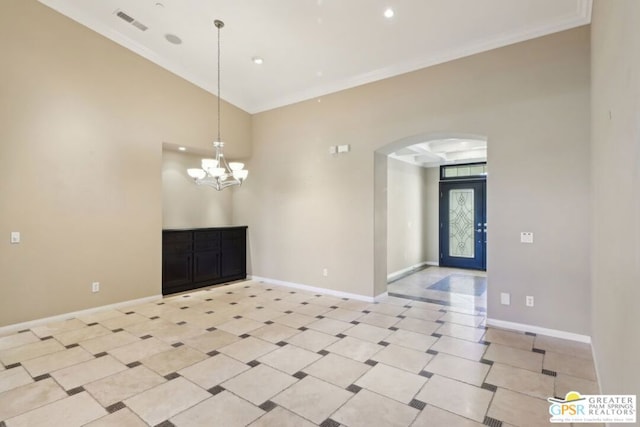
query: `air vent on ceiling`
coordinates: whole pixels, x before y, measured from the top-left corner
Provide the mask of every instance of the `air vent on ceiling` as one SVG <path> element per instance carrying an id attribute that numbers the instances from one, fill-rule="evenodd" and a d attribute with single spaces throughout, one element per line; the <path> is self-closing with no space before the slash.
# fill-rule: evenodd
<path id="1" fill-rule="evenodd" d="M 147 26 L 136 20 L 134 18 L 122 11 L 118 10 L 115 14 L 121 19 L 132 25 L 142 31 L 146 31 L 148 28 Z"/>

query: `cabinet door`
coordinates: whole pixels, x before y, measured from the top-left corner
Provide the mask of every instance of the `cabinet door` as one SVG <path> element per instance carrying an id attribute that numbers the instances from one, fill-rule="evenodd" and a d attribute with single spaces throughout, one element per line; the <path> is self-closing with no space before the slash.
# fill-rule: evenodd
<path id="1" fill-rule="evenodd" d="M 226 230 L 222 233 L 221 245 L 222 249 L 221 270 L 222 276 L 233 280 L 246 277 L 246 233 L 245 229 L 232 229 Z"/>
<path id="2" fill-rule="evenodd" d="M 220 251 L 216 250 L 217 251 L 206 251 L 196 252 L 194 255 L 194 274 L 193 281 L 195 282 L 212 281 L 221 277 L 220 264 Z"/>
<path id="3" fill-rule="evenodd" d="M 178 287 L 186 285 L 192 282 L 192 255 L 188 253 L 172 253 L 163 255 L 163 274 L 162 281 L 163 293 L 167 293 Z"/>

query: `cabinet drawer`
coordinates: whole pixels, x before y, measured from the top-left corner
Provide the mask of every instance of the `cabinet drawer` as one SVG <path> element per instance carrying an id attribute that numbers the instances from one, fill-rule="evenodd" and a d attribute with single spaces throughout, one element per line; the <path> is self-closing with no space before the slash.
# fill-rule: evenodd
<path id="1" fill-rule="evenodd" d="M 219 250 L 221 238 L 220 231 L 214 230 L 206 230 L 201 231 L 194 231 L 194 251 L 197 252 L 202 251 L 206 251 Z"/>
<path id="2" fill-rule="evenodd" d="M 185 253 L 193 251 L 193 233 L 189 231 L 181 232 L 163 232 L 163 253 Z"/>

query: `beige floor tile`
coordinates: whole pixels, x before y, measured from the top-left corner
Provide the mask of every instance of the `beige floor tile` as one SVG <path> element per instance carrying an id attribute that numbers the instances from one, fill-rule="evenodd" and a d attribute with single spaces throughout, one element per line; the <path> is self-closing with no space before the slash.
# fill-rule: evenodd
<path id="1" fill-rule="evenodd" d="M 119 329 L 128 326 L 144 322 L 149 320 L 148 318 L 137 313 L 133 313 L 133 314 L 106 319 L 98 322 L 107 328 L 111 330 Z"/>
<path id="2" fill-rule="evenodd" d="M 429 310 L 438 311 L 444 308 L 445 309 L 451 309 L 451 307 L 443 307 L 442 305 L 433 303 L 412 300 L 408 304 L 412 307 Z"/>
<path id="3" fill-rule="evenodd" d="M 32 383 L 19 387 L 13 389 L 0 394 L 0 420 L 4 420 L 50 403 L 67 397 L 67 394 L 51 377 L 41 381 Z"/>
<path id="4" fill-rule="evenodd" d="M 398 322 L 395 326 L 400 329 L 419 333 L 427 335 L 430 335 L 441 327 L 441 324 L 434 322 L 426 320 L 419 319 L 407 317 Z"/>
<path id="5" fill-rule="evenodd" d="M 89 314 L 77 316 L 79 317 L 77 318 L 87 324 L 91 323 L 100 322 L 107 319 L 126 315 L 123 312 L 115 309 L 111 309 L 109 310 L 104 310 Z M 125 311 L 129 311 L 128 309 Z"/>
<path id="6" fill-rule="evenodd" d="M 220 330 L 215 330 L 213 331 L 204 333 L 184 340 L 184 344 L 194 348 L 204 353 L 208 353 L 240 340 L 241 338 L 231 333 Z"/>
<path id="7" fill-rule="evenodd" d="M 183 342 L 187 339 L 195 336 L 203 334 L 205 330 L 185 325 L 173 325 L 154 330 L 150 334 L 153 336 L 170 344 L 178 342 Z"/>
<path id="8" fill-rule="evenodd" d="M 596 379 L 595 369 L 592 360 L 583 358 L 570 356 L 565 354 L 556 353 L 547 351 L 544 357 L 543 368 L 549 370 L 560 372 L 576 377 L 583 378 L 588 380 L 595 381 Z"/>
<path id="9" fill-rule="evenodd" d="M 484 320 L 485 316 L 477 316 L 466 314 L 458 313 L 449 311 L 443 315 L 440 320 L 444 321 L 463 325 L 467 326 L 478 327 L 483 320 Z"/>
<path id="10" fill-rule="evenodd" d="M 176 378 L 148 390 L 124 401 L 125 404 L 146 422 L 150 425 L 155 425 L 160 423 L 210 397 L 211 394 L 187 380 L 183 378 Z"/>
<path id="11" fill-rule="evenodd" d="M 307 325 L 313 322 L 318 319 L 313 317 L 296 313 L 292 313 L 290 314 L 286 314 L 280 317 L 275 318 L 273 321 L 279 324 L 285 325 L 294 328 L 299 328 Z"/>
<path id="12" fill-rule="evenodd" d="M 488 342 L 530 351 L 533 347 L 534 340 L 534 336 L 527 335 L 521 332 L 504 330 L 490 327 L 486 332 L 483 340 Z"/>
<path id="13" fill-rule="evenodd" d="M 223 383 L 222 387 L 258 406 L 299 380 L 289 375 L 264 364 L 261 364 Z M 261 384 L 257 388 L 256 384 Z"/>
<path id="14" fill-rule="evenodd" d="M 487 415 L 492 418 L 515 425 L 525 427 L 529 427 L 549 425 L 549 403 L 545 400 L 536 398 L 501 388 L 497 389 Z"/>
<path id="15" fill-rule="evenodd" d="M 352 337 L 346 337 L 338 341 L 326 348 L 327 351 L 338 354 L 357 361 L 363 362 L 369 359 L 384 348 L 383 346 Z"/>
<path id="16" fill-rule="evenodd" d="M 421 351 L 426 351 L 437 342 L 437 338 L 430 335 L 426 335 L 414 332 L 402 330 L 397 330 L 387 337 L 384 341 L 405 347 Z"/>
<path id="17" fill-rule="evenodd" d="M 467 418 L 464 418 L 460 416 L 436 407 L 432 405 L 428 405 L 418 416 L 411 427 L 437 426 L 466 427 L 481 427 L 484 425 Z"/>
<path id="18" fill-rule="evenodd" d="M 78 427 L 106 415 L 106 410 L 99 405 L 88 393 L 83 392 L 46 405 L 13 418 L 6 421 L 7 425 L 13 427 L 53 426 Z"/>
<path id="19" fill-rule="evenodd" d="M 342 333 L 346 330 L 354 326 L 354 325 L 348 322 L 341 321 L 329 318 L 323 318 L 311 323 L 307 325 L 307 328 L 311 329 L 331 335 L 336 335 Z"/>
<path id="20" fill-rule="evenodd" d="M 543 399 L 554 396 L 554 377 L 498 363 L 494 363 L 491 368 L 489 374 L 486 379 L 487 383 L 514 391 Z"/>
<path id="21" fill-rule="evenodd" d="M 141 340 L 137 336 L 125 331 L 118 332 L 86 340 L 79 343 L 81 347 L 93 354 L 95 354 L 103 352 L 135 342 Z"/>
<path id="22" fill-rule="evenodd" d="M 66 391 L 74 388 L 114 374 L 126 370 L 127 367 L 108 354 L 107 356 L 97 358 L 68 367 L 51 373 L 51 375 Z"/>
<path id="23" fill-rule="evenodd" d="M 395 304 L 383 303 L 371 304 L 365 309 L 368 311 L 386 315 L 391 316 L 395 316 L 399 315 L 403 313 L 408 309 L 403 306 L 409 301 L 403 300 L 399 305 Z"/>
<path id="24" fill-rule="evenodd" d="M 542 366 L 543 355 L 535 352 L 515 348 L 491 343 L 484 356 L 485 359 L 529 370 L 535 372 L 541 372 Z"/>
<path id="25" fill-rule="evenodd" d="M 255 320 L 260 322 L 273 321 L 275 318 L 283 316 L 285 313 L 270 309 L 265 307 L 266 308 L 252 310 L 243 315 L 247 318 Z M 305 314 L 304 312 L 300 314 Z"/>
<path id="26" fill-rule="evenodd" d="M 244 427 L 259 417 L 265 412 L 260 409 L 226 391 L 222 392 L 206 400 L 170 419 L 174 424 L 180 427 L 224 426 L 225 427 Z"/>
<path id="27" fill-rule="evenodd" d="M 340 338 L 310 329 L 307 330 L 289 338 L 286 342 L 306 349 L 315 352 L 319 351 L 334 343 Z"/>
<path id="28" fill-rule="evenodd" d="M 250 427 L 315 427 L 316 425 L 293 413 L 281 407 L 276 407 L 275 409 L 265 414 L 248 426 Z"/>
<path id="29" fill-rule="evenodd" d="M 301 304 L 293 309 L 294 312 L 305 315 L 309 316 L 314 317 L 322 315 L 332 309 L 328 306 L 324 306 L 313 304 L 307 304 L 305 305 Z"/>
<path id="30" fill-rule="evenodd" d="M 356 385 L 406 404 L 409 404 L 414 397 L 426 382 L 427 378 L 390 366 L 383 364 L 378 364 L 356 381 Z"/>
<path id="31" fill-rule="evenodd" d="M 244 317 L 240 319 L 234 319 L 225 323 L 215 326 L 220 330 L 228 332 L 238 336 L 248 333 L 265 325 L 264 323 Z"/>
<path id="32" fill-rule="evenodd" d="M 482 328 L 475 328 L 467 326 L 450 323 L 445 323 L 436 331 L 438 334 L 445 335 L 474 342 L 480 341 L 485 333 L 485 330 Z"/>
<path id="33" fill-rule="evenodd" d="M 218 354 L 179 371 L 179 374 L 205 389 L 209 389 L 249 369 L 249 366 L 223 354 Z"/>
<path id="34" fill-rule="evenodd" d="M 87 340 L 93 338 L 101 336 L 108 335 L 112 333 L 110 330 L 99 324 L 95 325 L 82 328 L 60 333 L 53 336 L 57 340 L 65 346 Z"/>
<path id="35" fill-rule="evenodd" d="M 357 312 L 364 310 L 371 304 L 368 302 L 350 299 L 344 300 L 335 305 L 340 308 Z"/>
<path id="36" fill-rule="evenodd" d="M 252 337 L 246 338 L 221 348 L 218 351 L 245 363 L 256 359 L 270 352 L 278 349 L 279 347 L 271 343 Z"/>
<path id="37" fill-rule="evenodd" d="M 456 414 L 482 423 L 488 407 L 493 396 L 492 392 L 455 380 L 443 377 L 438 375 L 434 375 L 417 395 L 416 399 Z"/>
<path id="38" fill-rule="evenodd" d="M 81 347 L 72 348 L 42 356 L 38 358 L 29 360 L 22 363 L 22 364 L 34 378 L 35 377 L 74 365 L 83 362 L 94 359 L 93 355 Z"/>
<path id="39" fill-rule="evenodd" d="M 431 348 L 432 350 L 457 356 L 477 361 L 482 358 L 488 346 L 486 345 L 456 338 L 444 335 L 437 340 L 437 341 Z"/>
<path id="40" fill-rule="evenodd" d="M 61 351 L 65 349 L 60 343 L 53 339 L 49 339 L 44 341 L 39 341 L 26 344 L 17 347 L 13 347 L 0 351 L 0 361 L 6 366 L 37 358 L 41 356 Z"/>
<path id="41" fill-rule="evenodd" d="M 153 337 L 147 339 L 135 342 L 124 346 L 109 350 L 108 353 L 110 354 L 123 363 L 127 364 L 138 361 L 156 354 L 173 349 L 170 344 Z"/>
<path id="42" fill-rule="evenodd" d="M 390 330 L 385 328 L 383 328 L 363 323 L 360 323 L 345 331 L 344 334 L 353 337 L 357 338 L 374 343 L 377 343 L 383 340 L 394 332 Z"/>
<path id="43" fill-rule="evenodd" d="M 572 376 L 562 373 L 557 373 L 555 379 L 554 392 L 554 396 L 560 397 L 564 398 L 569 391 L 576 391 L 582 394 L 592 395 L 595 394 L 600 394 L 600 390 L 598 386 L 597 382 L 577 377 Z"/>
<path id="44" fill-rule="evenodd" d="M 83 328 L 87 326 L 85 323 L 76 318 L 72 318 L 74 319 L 70 319 L 57 322 L 53 322 L 48 324 L 32 328 L 31 331 L 40 338 L 50 336 L 64 332 L 77 329 Z"/>
<path id="45" fill-rule="evenodd" d="M 152 303 L 148 303 L 130 307 L 126 307 L 128 311 L 133 311 L 142 315 L 149 318 L 151 317 L 158 316 L 168 311 L 175 311 L 179 309 L 169 305 L 159 305 L 153 302 Z"/>
<path id="46" fill-rule="evenodd" d="M 19 366 L 14 368 L 6 370 L 0 371 L 0 393 L 2 393 L 33 382 L 33 380 L 27 371 L 21 366 Z"/>
<path id="47" fill-rule="evenodd" d="M 297 372 L 302 370 L 307 366 L 321 358 L 322 356 L 314 352 L 292 345 L 286 345 L 259 358 L 258 361 L 259 361 L 279 370 L 292 375 Z"/>
<path id="48" fill-rule="evenodd" d="M 330 353 L 314 363 L 306 367 L 303 371 L 308 374 L 343 388 L 355 383 L 359 378 L 372 367 L 365 364 L 339 355 Z"/>
<path id="49" fill-rule="evenodd" d="M 365 314 L 360 311 L 356 311 L 348 309 L 342 308 L 338 308 L 327 312 L 322 316 L 330 318 L 347 322 L 351 322 L 360 318 Z"/>
<path id="50" fill-rule="evenodd" d="M 409 426 L 416 417 L 419 411 L 413 408 L 393 400 L 365 390 L 362 390 L 350 400 L 335 413 L 330 418 L 344 425 L 351 427 L 370 427 L 374 426 L 397 427 L 404 427 Z"/>
<path id="51" fill-rule="evenodd" d="M 383 363 L 387 365 L 393 366 L 416 374 L 423 370 L 427 364 L 433 357 L 433 356 L 424 352 L 393 344 L 389 344 L 384 349 L 372 356 L 372 359 Z"/>
<path id="52" fill-rule="evenodd" d="M 157 330 L 164 328 L 173 326 L 174 324 L 164 319 L 158 318 L 131 325 L 125 326 L 123 329 L 135 335 L 140 337 L 146 335 L 153 334 Z"/>
<path id="53" fill-rule="evenodd" d="M 477 386 L 481 386 L 489 370 L 490 366 L 482 363 L 462 358 L 444 353 L 435 356 L 424 369 L 430 372 Z"/>
<path id="54" fill-rule="evenodd" d="M 397 317 L 373 312 L 366 314 L 358 319 L 359 322 L 379 327 L 386 329 L 397 324 L 401 319 Z"/>
<path id="55" fill-rule="evenodd" d="M 148 425 L 128 408 L 125 408 L 118 411 L 96 420 L 86 425 L 86 427 L 147 427 Z"/>
<path id="56" fill-rule="evenodd" d="M 552 352 L 585 359 L 592 360 L 592 352 L 590 344 L 542 335 L 536 335 L 534 342 L 534 347 L 540 349 Z"/>
<path id="57" fill-rule="evenodd" d="M 4 350 L 12 348 L 17 347 L 36 342 L 40 342 L 40 338 L 30 331 L 26 332 L 18 333 L 2 337 L 0 337 L 0 352 Z"/>
<path id="58" fill-rule="evenodd" d="M 201 352 L 187 346 L 181 346 L 164 352 L 155 354 L 144 359 L 140 360 L 141 363 L 159 374 L 163 376 L 168 374 L 190 366 L 207 358 L 207 355 Z"/>
<path id="59" fill-rule="evenodd" d="M 165 378 L 152 371 L 144 366 L 137 366 L 137 367 L 123 371 L 94 382 L 85 385 L 84 387 L 102 406 L 107 407 L 117 402 L 122 401 L 139 393 L 165 382 Z"/>
<path id="60" fill-rule="evenodd" d="M 315 378 L 311 376 L 307 376 L 281 393 L 276 396 L 271 400 L 281 406 L 317 424 L 319 424 L 325 420 L 349 399 L 354 395 L 352 393 L 321 380 Z"/>
<path id="61" fill-rule="evenodd" d="M 312 304 L 327 307 L 336 306 L 343 300 L 340 298 L 328 295 L 321 295 L 319 296 L 314 296 L 306 301 Z"/>
<path id="62" fill-rule="evenodd" d="M 434 321 L 439 319 L 445 314 L 437 310 L 422 309 L 417 307 L 411 307 L 403 313 L 404 316 L 414 318 L 425 320 Z"/>
<path id="63" fill-rule="evenodd" d="M 276 343 L 281 341 L 285 341 L 292 336 L 293 336 L 301 332 L 298 329 L 276 323 L 264 326 L 251 332 L 251 335 L 255 337 L 272 343 Z"/>

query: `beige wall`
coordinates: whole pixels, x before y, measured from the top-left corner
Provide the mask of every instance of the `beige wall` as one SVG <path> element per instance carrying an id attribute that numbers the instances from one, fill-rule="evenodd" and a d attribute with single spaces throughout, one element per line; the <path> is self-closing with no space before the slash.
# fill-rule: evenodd
<path id="1" fill-rule="evenodd" d="M 388 275 L 416 265 L 426 261 L 426 229 L 425 225 L 426 213 L 426 169 L 395 159 L 390 158 L 387 163 L 388 167 L 387 176 L 387 263 Z"/>
<path id="2" fill-rule="evenodd" d="M 589 30 L 584 27 L 466 58 L 253 116 L 253 156 L 250 166 L 254 179 L 234 195 L 234 222 L 248 224 L 252 248 L 252 271 L 255 275 L 371 296 L 383 288 L 386 275 L 378 274 L 387 257 L 385 212 L 375 211 L 386 207 L 387 192 L 377 167 L 374 171 L 374 151 L 390 143 L 412 135 L 433 132 L 470 133 L 488 136 L 491 173 L 488 182 L 489 216 L 489 315 L 493 318 L 586 334 L 590 334 L 588 242 L 589 144 Z M 329 145 L 352 144 L 352 153 L 335 157 L 328 155 Z M 521 245 L 518 238 L 521 231 L 535 231 L 535 245 Z M 499 292 L 511 292 L 513 305 L 508 307 L 499 305 Z M 525 295 L 535 295 L 537 307 L 525 309 Z M 322 277 L 322 267 L 329 268 L 329 277 Z M 378 168 L 387 163 L 376 160 Z"/>
<path id="3" fill-rule="evenodd" d="M 593 336 L 596 359 L 602 390 L 606 394 L 640 394 L 640 335 L 638 328 L 640 317 L 638 306 L 640 299 L 640 61 L 640 3 L 635 0 L 604 1 L 595 0 L 593 10 L 592 37 L 592 106 L 591 110 L 592 130 L 592 260 Z"/>
<path id="4" fill-rule="evenodd" d="M 431 264 L 439 264 L 439 185 L 440 177 L 439 166 L 425 169 L 425 208 L 424 215 L 425 245 L 425 260 Z"/>
<path id="5" fill-rule="evenodd" d="M 4 61 L 0 71 L 0 191 L 0 326 L 127 300 L 160 294 L 161 276 L 162 182 L 162 142 L 206 148 L 215 134 L 215 97 L 190 84 L 33 0 L 5 0 L 0 18 L 0 45 Z M 250 115 L 225 104 L 224 127 L 230 156 L 250 156 Z M 9 245 L 9 231 L 22 232 L 22 244 Z M 89 288 L 92 281 L 101 281 L 102 291 L 93 295 Z"/>
<path id="6" fill-rule="evenodd" d="M 194 185 L 193 181 L 187 174 L 186 169 L 191 168 L 200 168 L 202 156 L 164 150 L 162 162 L 162 221 L 164 229 L 194 228 L 232 225 L 232 188 L 224 191 L 217 191 L 211 187 Z"/>

